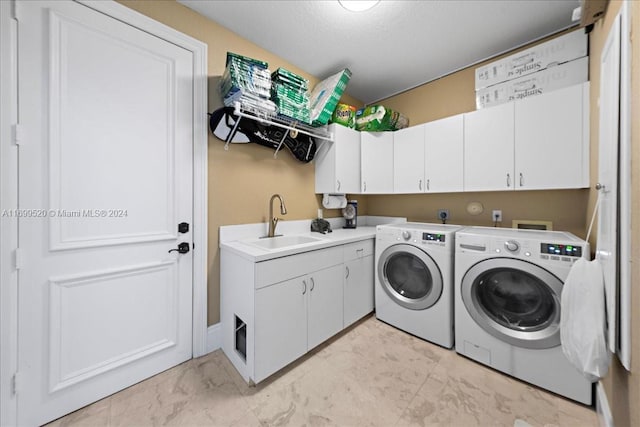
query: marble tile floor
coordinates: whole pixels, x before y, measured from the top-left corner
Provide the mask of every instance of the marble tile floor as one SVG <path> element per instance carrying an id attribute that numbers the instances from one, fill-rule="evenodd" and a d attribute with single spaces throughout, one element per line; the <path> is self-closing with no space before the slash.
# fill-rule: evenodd
<path id="1" fill-rule="evenodd" d="M 52 427 L 71 426 L 286 426 L 591 426 L 598 426 L 598 419 L 594 410 L 504 375 L 445 349 L 411 336 L 369 316 L 255 387 L 248 387 L 221 350 L 187 362 L 48 424 Z"/>

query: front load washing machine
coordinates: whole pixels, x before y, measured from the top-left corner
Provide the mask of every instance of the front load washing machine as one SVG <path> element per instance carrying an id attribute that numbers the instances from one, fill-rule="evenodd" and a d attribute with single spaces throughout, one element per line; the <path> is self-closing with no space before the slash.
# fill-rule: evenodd
<path id="1" fill-rule="evenodd" d="M 454 241 L 455 233 L 463 227 L 451 225 L 418 223 L 404 223 L 378 226 L 376 235 L 375 260 L 375 311 L 378 319 L 421 338 L 447 348 L 453 347 L 453 271 Z"/>
<path id="2" fill-rule="evenodd" d="M 469 227 L 456 234 L 455 271 L 455 348 L 458 353 L 525 381 L 588 405 L 592 403 L 592 385 L 564 356 L 560 343 L 560 303 L 563 284 L 574 262 L 581 257 L 588 259 L 590 255 L 588 243 L 569 233 L 562 232 L 522 230 L 481 227 Z"/>

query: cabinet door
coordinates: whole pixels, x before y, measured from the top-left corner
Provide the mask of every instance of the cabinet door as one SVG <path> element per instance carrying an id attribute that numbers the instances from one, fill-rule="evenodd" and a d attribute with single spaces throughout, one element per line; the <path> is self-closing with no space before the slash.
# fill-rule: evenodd
<path id="1" fill-rule="evenodd" d="M 331 129 L 334 134 L 334 138 L 337 145 L 336 160 L 335 192 L 344 193 L 356 194 L 360 192 L 360 172 L 361 168 L 360 163 L 360 132 L 337 124 L 332 124 Z"/>
<path id="2" fill-rule="evenodd" d="M 319 148 L 315 156 L 315 181 L 316 193 L 360 193 L 360 135 L 358 131 L 337 124 L 333 124 L 328 127 L 334 136 L 334 141 L 318 141 Z"/>
<path id="3" fill-rule="evenodd" d="M 368 193 L 389 194 L 393 193 L 393 132 L 361 132 L 361 155 L 362 193 Z"/>
<path id="4" fill-rule="evenodd" d="M 498 106 L 479 110 L 464 115 L 464 191 L 486 191 L 514 189 L 514 107 L 512 102 Z"/>
<path id="5" fill-rule="evenodd" d="M 464 127 L 463 115 L 461 114 L 425 124 L 425 144 L 424 157 L 425 179 L 424 192 L 456 192 L 463 191 L 463 159 Z"/>
<path id="6" fill-rule="evenodd" d="M 369 313 L 373 311 L 374 307 L 374 257 L 371 255 L 349 261 L 345 265 L 344 308 L 344 327 L 349 326 Z"/>
<path id="7" fill-rule="evenodd" d="M 515 103 L 515 155 L 516 189 L 525 190 L 531 189 L 572 188 L 589 187 L 588 169 L 589 155 L 588 120 L 584 119 L 583 111 L 588 109 L 588 82 L 516 102 Z"/>
<path id="8" fill-rule="evenodd" d="M 338 265 L 312 273 L 305 278 L 308 285 L 308 324 L 307 328 L 308 332 L 308 348 L 309 350 L 321 343 L 342 330 L 343 326 L 343 286 L 342 265 Z"/>
<path id="9" fill-rule="evenodd" d="M 422 193 L 425 189 L 424 182 L 424 160 L 425 142 L 424 124 L 403 129 L 395 132 L 393 136 L 393 161 L 394 193 Z"/>
<path id="10" fill-rule="evenodd" d="M 307 349 L 307 295 L 310 288 L 304 286 L 303 276 L 266 287 L 257 290 L 255 294 L 255 355 L 254 369 L 255 375 L 253 379 L 257 383 L 306 353 Z"/>

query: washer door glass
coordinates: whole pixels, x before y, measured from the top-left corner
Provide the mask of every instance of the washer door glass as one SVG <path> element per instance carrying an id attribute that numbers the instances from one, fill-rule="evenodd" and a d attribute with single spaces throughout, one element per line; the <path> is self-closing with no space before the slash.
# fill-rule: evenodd
<path id="1" fill-rule="evenodd" d="M 387 248 L 381 255 L 379 261 L 379 278 L 383 288 L 388 295 L 399 304 L 409 309 L 420 310 L 430 307 L 437 302 L 442 292 L 442 277 L 439 269 L 431 257 L 421 250 L 411 245 L 399 244 Z"/>
<path id="2" fill-rule="evenodd" d="M 464 276 L 461 285 L 461 292 L 464 304 L 467 310 L 479 326 L 492 335 L 511 344 L 527 348 L 548 348 L 560 345 L 559 325 L 560 319 L 560 297 L 563 283 L 557 277 L 541 267 L 525 261 L 507 258 L 496 258 L 476 263 Z"/>
<path id="3" fill-rule="evenodd" d="M 538 278 L 526 272 L 511 268 L 498 268 L 484 272 L 478 276 L 473 286 L 476 299 L 478 300 L 481 308 L 496 322 L 508 328 L 515 330 L 527 330 L 531 331 L 543 329 L 554 319 L 558 307 L 551 289 Z"/>

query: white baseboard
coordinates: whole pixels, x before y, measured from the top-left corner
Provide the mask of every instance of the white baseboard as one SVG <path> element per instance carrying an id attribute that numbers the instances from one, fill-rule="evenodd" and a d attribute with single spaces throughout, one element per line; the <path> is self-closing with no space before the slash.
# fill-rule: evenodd
<path id="1" fill-rule="evenodd" d="M 212 325 L 207 328 L 207 337 L 206 348 L 207 354 L 221 348 L 221 323 L 219 323 Z"/>
<path id="2" fill-rule="evenodd" d="M 600 425 L 600 426 L 605 427 L 614 427 L 613 417 L 611 411 L 606 393 L 603 386 L 600 381 L 596 386 L 596 409 Z"/>

